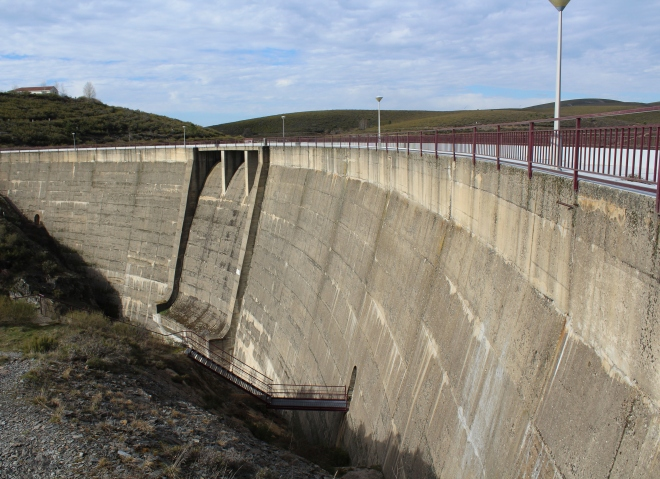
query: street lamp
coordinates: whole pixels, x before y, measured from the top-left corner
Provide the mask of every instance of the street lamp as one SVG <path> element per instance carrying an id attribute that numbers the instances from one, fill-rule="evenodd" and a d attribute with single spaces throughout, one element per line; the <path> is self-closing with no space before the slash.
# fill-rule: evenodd
<path id="1" fill-rule="evenodd" d="M 383 98 L 382 96 L 377 96 L 376 99 L 378 103 L 378 147 L 380 147 L 381 139 L 381 127 L 380 108 L 380 103 Z"/>
<path id="2" fill-rule="evenodd" d="M 561 88 L 561 68 L 562 46 L 562 29 L 563 11 L 570 1 L 571 0 L 549 0 L 552 5 L 555 6 L 559 13 L 558 32 L 557 64 L 556 79 L 555 111 L 554 116 L 559 119 L 560 116 Z M 560 129 L 560 121 L 555 119 L 554 126 L 554 130 L 557 131 Z"/>
<path id="3" fill-rule="evenodd" d="M 285 134 L 284 121 L 286 116 L 284 115 L 281 116 L 282 120 L 282 136 L 284 142 Z"/>
<path id="4" fill-rule="evenodd" d="M 76 132 L 72 133 L 74 146 L 74 151 L 76 148 L 76 140 L 75 133 Z"/>
<path id="5" fill-rule="evenodd" d="M 183 136 L 184 144 L 184 149 L 186 146 L 186 126 L 183 126 L 184 138 Z"/>

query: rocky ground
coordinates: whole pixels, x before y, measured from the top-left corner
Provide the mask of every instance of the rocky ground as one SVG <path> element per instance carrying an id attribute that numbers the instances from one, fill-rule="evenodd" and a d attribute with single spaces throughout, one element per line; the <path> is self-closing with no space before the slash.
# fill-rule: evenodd
<path id="1" fill-rule="evenodd" d="M 232 418 L 220 417 L 186 401 L 163 397 L 163 385 L 127 374 L 115 374 L 85 369 L 84 365 L 72 365 L 61 371 L 57 366 L 39 365 L 39 361 L 14 353 L 5 356 L 0 370 L 0 426 L 2 433 L 0 444 L 0 478 L 162 478 L 326 478 L 333 477 L 319 467 L 289 452 L 259 440 Z M 47 373 L 60 375 L 61 380 L 39 389 L 38 378 L 45 366 Z"/>

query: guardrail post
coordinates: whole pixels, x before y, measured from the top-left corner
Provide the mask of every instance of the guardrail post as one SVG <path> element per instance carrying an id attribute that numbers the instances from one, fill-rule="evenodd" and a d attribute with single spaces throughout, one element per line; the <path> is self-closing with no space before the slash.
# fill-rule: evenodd
<path id="1" fill-rule="evenodd" d="M 631 174 L 634 178 L 635 170 L 636 157 L 637 147 L 638 127 L 634 128 L 633 151 L 633 161 Z M 638 173 L 638 176 L 641 180 L 641 168 L 642 164 L 641 157 L 640 158 Z M 643 137 L 642 139 L 642 146 L 643 144 Z M 643 150 L 643 145 L 642 148 Z"/>
<path id="2" fill-rule="evenodd" d="M 496 141 L 496 158 L 497 170 L 500 170 L 500 158 L 501 136 L 501 126 L 499 125 L 497 126 Z"/>
<path id="3" fill-rule="evenodd" d="M 436 129 L 434 132 L 434 141 L 435 157 L 437 160 L 438 156 L 438 133 Z"/>
<path id="4" fill-rule="evenodd" d="M 472 161 L 473 165 L 476 165 L 476 142 L 477 128 L 473 127 L 472 149 Z"/>
<path id="5" fill-rule="evenodd" d="M 455 133 L 455 129 L 452 129 L 452 146 L 453 160 L 455 163 L 456 159 L 456 144 Z"/>
<path id="6" fill-rule="evenodd" d="M 528 176 L 531 180 L 532 176 L 532 165 L 533 159 L 534 137 L 534 123 L 530 122 L 529 126 L 528 139 L 528 150 L 527 154 L 528 172 Z"/>
<path id="7" fill-rule="evenodd" d="M 656 214 L 660 214 L 660 173 L 658 169 L 660 165 L 658 164 L 660 159 L 659 155 L 660 145 L 660 127 L 656 127 L 656 133 L 655 156 L 655 172 L 657 186 L 656 195 Z M 651 139 L 650 137 L 649 143 L 651 143 Z"/>
<path id="8" fill-rule="evenodd" d="M 574 191 L 578 191 L 578 172 L 579 158 L 580 138 L 581 118 L 576 118 L 575 138 L 574 147 L 573 170 L 573 187 Z"/>

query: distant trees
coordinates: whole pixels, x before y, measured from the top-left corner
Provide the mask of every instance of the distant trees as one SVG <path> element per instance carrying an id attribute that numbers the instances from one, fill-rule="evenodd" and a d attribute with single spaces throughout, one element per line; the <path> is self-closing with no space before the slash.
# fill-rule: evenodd
<path id="1" fill-rule="evenodd" d="M 54 85 L 57 90 L 59 95 L 64 97 L 68 97 L 68 93 L 66 89 L 64 84 L 60 82 L 58 82 Z"/>
<path id="2" fill-rule="evenodd" d="M 91 82 L 88 82 L 84 85 L 83 90 L 83 96 L 84 98 L 92 100 L 92 99 L 96 99 L 96 92 L 95 88 Z"/>

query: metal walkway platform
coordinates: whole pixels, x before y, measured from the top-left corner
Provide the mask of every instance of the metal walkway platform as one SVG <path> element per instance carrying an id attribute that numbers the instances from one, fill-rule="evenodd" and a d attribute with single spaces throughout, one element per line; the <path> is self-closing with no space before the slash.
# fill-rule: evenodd
<path id="1" fill-rule="evenodd" d="M 191 331 L 176 333 L 187 347 L 186 355 L 263 402 L 271 409 L 291 410 L 326 411 L 347 412 L 349 408 L 348 394 L 346 386 L 300 385 L 292 384 L 276 384 L 268 377 L 221 349 L 209 349 L 208 342 L 202 337 Z"/>

